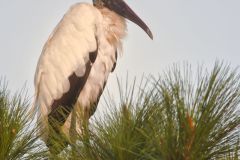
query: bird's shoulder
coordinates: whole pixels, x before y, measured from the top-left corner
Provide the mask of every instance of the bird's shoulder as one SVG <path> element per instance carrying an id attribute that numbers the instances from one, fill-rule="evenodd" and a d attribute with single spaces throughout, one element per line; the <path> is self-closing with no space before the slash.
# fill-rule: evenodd
<path id="1" fill-rule="evenodd" d="M 83 15 L 81 16 L 86 16 L 88 17 L 92 15 L 94 15 L 95 16 L 100 14 L 99 10 L 91 4 L 87 3 L 76 3 L 72 5 L 68 11 L 67 14 L 75 14 L 80 16 Z"/>
<path id="2" fill-rule="evenodd" d="M 78 9 L 76 8 L 81 9 L 89 9 L 96 8 L 91 4 L 83 2 L 79 2 L 77 3 L 76 3 L 70 6 L 70 9 Z"/>

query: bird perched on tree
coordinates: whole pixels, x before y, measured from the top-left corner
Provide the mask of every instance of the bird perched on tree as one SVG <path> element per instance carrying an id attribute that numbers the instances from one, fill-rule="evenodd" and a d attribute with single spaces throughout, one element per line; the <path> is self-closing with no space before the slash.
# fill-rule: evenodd
<path id="1" fill-rule="evenodd" d="M 36 70 L 34 83 L 35 85 L 35 105 L 39 115 L 39 121 L 41 125 L 42 134 L 45 141 L 48 141 L 49 130 L 49 126 L 54 126 L 53 122 L 59 122 L 59 127 L 55 130 L 61 130 L 67 135 L 71 134 L 70 128 L 74 128 L 77 132 L 81 132 L 81 124 L 77 121 L 73 110 L 82 115 L 82 119 L 88 120 L 95 110 L 108 78 L 109 74 L 114 71 L 117 62 L 118 52 L 122 46 L 121 42 L 125 35 L 126 31 L 126 24 L 125 19 L 132 21 L 143 29 L 152 40 L 153 37 L 151 31 L 147 26 L 123 0 L 93 0 L 93 4 L 82 3 L 78 3 L 72 6 L 54 30 L 47 41 L 40 56 Z"/>

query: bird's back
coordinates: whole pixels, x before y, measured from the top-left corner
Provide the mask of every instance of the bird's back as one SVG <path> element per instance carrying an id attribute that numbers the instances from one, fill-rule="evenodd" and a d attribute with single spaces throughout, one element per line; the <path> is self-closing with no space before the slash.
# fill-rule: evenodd
<path id="1" fill-rule="evenodd" d="M 112 70 L 116 61 L 116 56 L 117 48 L 120 47 L 121 39 L 125 34 L 125 21 L 120 17 L 115 18 L 116 14 L 106 9 L 99 10 L 90 4 L 76 4 L 68 11 L 49 38 L 44 47 L 38 63 L 35 75 L 35 103 L 41 113 L 40 119 L 44 132 L 46 133 L 49 115 L 56 116 L 54 112 L 59 106 L 63 106 L 71 112 L 72 108 L 76 101 L 81 106 L 80 110 L 88 111 L 91 110 L 91 106 L 96 105 L 103 90 L 109 74 Z M 64 118 L 64 127 L 69 128 L 70 123 L 66 122 Z M 120 24 L 120 29 L 117 25 Z M 69 120 L 72 117 L 68 117 Z"/>

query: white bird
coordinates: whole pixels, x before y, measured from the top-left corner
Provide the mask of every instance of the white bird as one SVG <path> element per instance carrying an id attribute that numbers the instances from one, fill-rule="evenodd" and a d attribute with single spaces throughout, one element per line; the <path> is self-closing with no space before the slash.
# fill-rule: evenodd
<path id="1" fill-rule="evenodd" d="M 151 39 L 153 38 L 151 31 L 146 25 L 123 0 L 93 0 L 93 4 L 81 3 L 77 3 L 71 7 L 54 30 L 47 41 L 40 56 L 36 70 L 34 83 L 35 85 L 35 107 L 39 114 L 39 121 L 41 125 L 41 131 L 43 134 L 43 141 L 48 142 L 49 126 L 53 126 L 50 119 L 53 119 L 60 124 L 60 128 L 67 136 L 71 135 L 70 128 L 75 127 L 76 132 L 81 132 L 80 125 L 73 115 L 73 110 L 76 110 L 76 113 L 81 113 L 83 119 L 88 120 L 90 116 L 94 113 L 100 97 L 104 89 L 107 80 L 110 73 L 113 72 L 117 61 L 118 53 L 117 51 L 121 49 L 122 45 L 121 41 L 124 37 L 126 32 L 126 24 L 125 19 L 128 19 L 138 25 L 148 34 Z M 65 112 L 64 116 L 59 112 Z"/>

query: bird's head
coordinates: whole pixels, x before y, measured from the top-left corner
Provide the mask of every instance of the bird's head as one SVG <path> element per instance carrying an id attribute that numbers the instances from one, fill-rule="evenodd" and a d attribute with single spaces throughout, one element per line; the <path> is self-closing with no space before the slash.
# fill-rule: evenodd
<path id="1" fill-rule="evenodd" d="M 152 33 L 149 28 L 137 15 L 124 1 L 125 0 L 93 0 L 93 4 L 98 8 L 101 8 L 106 7 L 115 12 L 121 16 L 131 21 L 136 24 L 144 30 L 152 40 L 153 38 L 153 37 Z"/>

